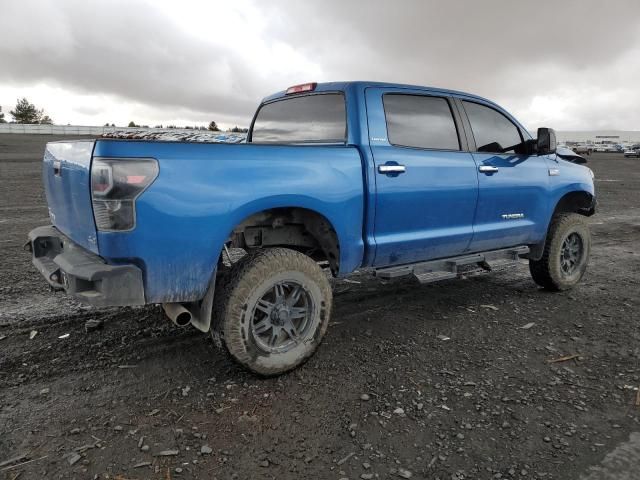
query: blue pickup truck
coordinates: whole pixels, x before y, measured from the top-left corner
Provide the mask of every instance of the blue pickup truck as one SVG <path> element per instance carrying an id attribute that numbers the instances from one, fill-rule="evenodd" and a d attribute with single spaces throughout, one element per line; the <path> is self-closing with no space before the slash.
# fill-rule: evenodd
<path id="1" fill-rule="evenodd" d="M 582 278 L 588 263 L 591 241 L 586 218 L 594 213 L 596 204 L 592 171 L 575 160 L 580 157 L 556 151 L 554 130 L 541 127 L 535 140 L 510 114 L 489 100 L 461 92 L 415 86 L 367 82 L 301 84 L 265 98 L 255 114 L 245 144 L 223 144 L 102 139 L 48 143 L 44 156 L 43 179 L 52 224 L 31 230 L 27 245 L 35 265 L 54 289 L 64 290 L 82 302 L 97 306 L 160 304 L 176 325 L 191 325 L 212 335 L 240 364 L 261 375 L 276 375 L 297 367 L 314 353 L 325 333 L 333 306 L 329 274 L 341 277 L 364 267 L 383 279 L 412 275 L 421 283 L 507 268 L 528 258 L 532 280 L 549 291 L 572 288 Z"/>

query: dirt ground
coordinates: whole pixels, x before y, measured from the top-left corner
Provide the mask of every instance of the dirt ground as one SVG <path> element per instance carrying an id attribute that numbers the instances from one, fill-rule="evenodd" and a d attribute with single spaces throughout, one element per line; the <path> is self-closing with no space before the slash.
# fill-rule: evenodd
<path id="1" fill-rule="evenodd" d="M 362 274 L 334 283 L 335 305 L 327 338 L 315 356 L 299 370 L 276 379 L 260 379 L 242 370 L 214 346 L 210 338 L 193 330 L 174 327 L 157 307 L 105 309 L 89 309 L 50 291 L 22 249 L 28 230 L 49 223 L 39 175 L 42 152 L 48 136 L 0 135 L 0 479 L 88 479 L 368 479 L 389 478 L 440 479 L 599 479 L 621 463 L 638 467 L 636 473 L 620 473 L 616 478 L 638 478 L 640 434 L 640 324 L 640 159 L 624 159 L 620 154 L 594 154 L 588 159 L 597 179 L 600 212 L 591 219 L 594 243 L 590 267 L 582 284 L 571 292 L 551 294 L 536 288 L 525 265 L 511 272 L 422 286 L 408 280 L 383 282 Z M 86 321 L 104 320 L 103 329 L 85 331 Z"/>

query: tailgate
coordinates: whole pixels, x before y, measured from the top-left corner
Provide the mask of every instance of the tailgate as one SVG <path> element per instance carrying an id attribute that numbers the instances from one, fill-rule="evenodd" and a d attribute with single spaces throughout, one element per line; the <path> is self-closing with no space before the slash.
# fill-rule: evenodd
<path id="1" fill-rule="evenodd" d="M 53 142 L 47 144 L 44 157 L 43 170 L 43 183 L 48 204 L 50 217 L 53 224 L 68 237 L 78 244 L 94 253 L 98 253 L 96 232 L 91 201 L 90 182 L 90 170 L 94 141 L 88 141 Z"/>

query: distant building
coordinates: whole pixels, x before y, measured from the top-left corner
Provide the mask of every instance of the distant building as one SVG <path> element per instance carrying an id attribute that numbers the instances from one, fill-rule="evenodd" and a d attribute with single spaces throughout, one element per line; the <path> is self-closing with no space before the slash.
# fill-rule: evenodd
<path id="1" fill-rule="evenodd" d="M 615 144 L 624 143 L 640 143 L 640 131 L 599 130 L 592 131 L 556 131 L 558 143 L 570 143 L 574 142 L 579 143 L 611 143 Z"/>

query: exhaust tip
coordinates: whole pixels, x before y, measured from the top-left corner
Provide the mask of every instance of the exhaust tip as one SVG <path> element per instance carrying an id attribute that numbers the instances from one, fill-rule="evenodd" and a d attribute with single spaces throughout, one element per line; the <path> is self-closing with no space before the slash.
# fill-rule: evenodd
<path id="1" fill-rule="evenodd" d="M 176 325 L 183 327 L 184 326 L 188 325 L 191 321 L 191 314 L 188 312 L 181 312 L 176 316 L 175 321 Z"/>
<path id="2" fill-rule="evenodd" d="M 184 327 L 190 324 L 192 320 L 192 315 L 190 311 L 183 305 L 178 303 L 169 303 L 167 304 L 163 304 L 163 308 L 165 312 L 174 324 L 180 327 Z"/>

